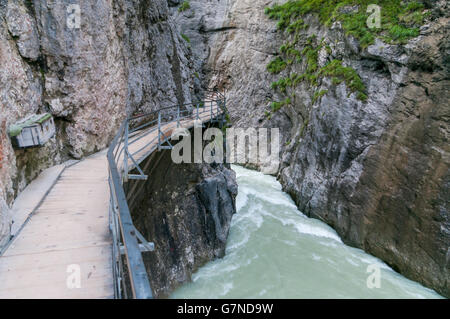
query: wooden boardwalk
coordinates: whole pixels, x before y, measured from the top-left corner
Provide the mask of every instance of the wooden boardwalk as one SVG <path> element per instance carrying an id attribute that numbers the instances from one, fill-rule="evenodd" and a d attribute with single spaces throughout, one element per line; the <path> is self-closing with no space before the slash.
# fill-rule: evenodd
<path id="1" fill-rule="evenodd" d="M 70 167 L 66 168 L 36 211 L 14 239 L 4 254 L 0 258 L 0 298 L 114 298 L 114 292 L 112 266 L 112 240 L 109 228 L 109 193 L 106 151 L 102 151 Z M 157 131 L 154 131 L 130 146 L 130 153 L 136 153 L 135 159 L 140 162 L 148 156 L 157 144 Z M 168 123 L 161 127 L 166 136 L 170 136 L 177 123 Z M 210 108 L 204 108 L 200 114 L 200 121 L 205 122 L 210 120 Z M 188 119 L 181 122 L 182 127 L 193 127 L 194 119 Z M 214 112 L 218 114 L 218 108 L 214 104 Z M 79 282 L 76 278 L 79 271 L 80 278 Z M 129 169 L 133 168 L 130 162 Z"/>

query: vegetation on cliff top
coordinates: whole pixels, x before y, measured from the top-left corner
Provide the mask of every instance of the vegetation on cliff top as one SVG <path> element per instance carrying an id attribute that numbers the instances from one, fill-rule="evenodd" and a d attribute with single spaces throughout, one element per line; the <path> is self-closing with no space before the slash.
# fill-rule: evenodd
<path id="1" fill-rule="evenodd" d="M 305 28 L 304 22 L 302 17 L 307 14 L 313 14 L 317 15 L 321 23 L 329 26 L 336 21 L 340 21 L 347 35 L 353 36 L 359 40 L 362 47 L 366 47 L 372 43 L 376 37 L 380 37 L 384 41 L 390 43 L 403 43 L 412 37 L 418 36 L 419 32 L 419 28 L 422 24 L 426 15 L 423 4 L 416 1 L 386 0 L 300 0 L 292 1 L 292 0 L 280 5 L 275 5 L 270 8 L 266 8 L 265 12 L 270 18 L 278 20 L 278 29 L 292 33 L 301 28 Z M 367 21 L 370 15 L 367 11 L 369 5 L 375 4 L 381 7 L 381 21 L 380 28 L 368 28 Z"/>
<path id="2" fill-rule="evenodd" d="M 324 47 L 329 55 L 332 49 L 322 41 L 318 41 L 314 35 L 306 39 L 301 52 L 296 48 L 300 39 L 300 31 L 308 28 L 303 19 L 308 14 L 315 14 L 321 23 L 329 26 L 336 21 L 340 21 L 343 28 L 347 35 L 352 36 L 359 40 L 361 47 L 365 48 L 374 42 L 376 36 L 388 43 L 404 43 L 409 39 L 419 34 L 419 27 L 423 22 L 426 15 L 423 4 L 416 1 L 381 0 L 292 0 L 280 5 L 275 5 L 270 8 L 266 8 L 265 13 L 272 19 L 278 20 L 277 29 L 293 35 L 293 40 L 284 44 L 280 48 L 280 54 L 268 64 L 267 69 L 271 74 L 278 74 L 292 64 L 305 62 L 305 72 L 301 75 L 294 73 L 277 81 L 272 83 L 272 88 L 286 95 L 288 86 L 293 88 L 301 82 L 306 81 L 316 87 L 320 78 L 331 77 L 333 85 L 345 82 L 351 92 L 356 92 L 358 99 L 364 102 L 367 98 L 366 89 L 360 77 L 354 69 L 343 65 L 343 61 L 337 60 L 330 61 L 324 66 L 319 69 L 318 60 L 319 53 Z M 367 23 L 370 13 L 366 10 L 370 4 L 376 4 L 380 6 L 381 12 L 380 28 L 369 28 Z M 271 103 L 273 112 L 290 103 L 291 99 L 287 98 L 283 101 Z M 313 104 L 328 91 L 322 90 L 314 93 Z"/>

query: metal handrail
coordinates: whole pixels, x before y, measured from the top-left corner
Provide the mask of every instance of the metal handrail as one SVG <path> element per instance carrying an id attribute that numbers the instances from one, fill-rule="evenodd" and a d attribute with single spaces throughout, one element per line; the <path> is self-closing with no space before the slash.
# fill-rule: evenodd
<path id="1" fill-rule="evenodd" d="M 200 104 L 206 111 L 207 101 L 211 103 L 210 121 L 222 114 L 221 126 L 225 118 L 226 110 L 226 100 L 224 94 L 217 92 L 208 92 L 208 96 L 204 101 L 166 107 L 147 113 L 125 118 L 107 151 L 109 177 L 108 179 L 110 191 L 110 228 L 113 239 L 113 269 L 115 296 L 117 298 L 128 297 L 127 290 L 125 283 L 127 275 L 132 298 L 141 299 L 153 298 L 150 282 L 142 257 L 142 251 L 153 251 L 153 244 L 146 242 L 144 238 L 134 226 L 123 186 L 123 182 L 128 180 L 129 170 L 136 168 L 143 177 L 143 172 L 138 165 L 156 149 L 161 149 L 163 144 L 168 143 L 170 138 L 165 135 L 161 136 L 161 124 L 176 123 L 179 128 L 180 120 L 198 118 Z M 138 151 L 131 154 L 128 147 L 151 132 L 158 130 L 158 135 Z M 133 156 L 154 142 L 157 137 L 158 141 L 157 147 L 152 147 L 149 153 L 141 159 L 134 159 Z M 167 116 L 166 111 L 174 111 L 169 120 L 162 122 L 162 118 Z M 216 102 L 221 111 L 213 112 L 213 102 Z M 123 167 L 119 170 L 119 163 L 123 155 Z M 156 120 L 144 120 L 152 116 L 156 116 Z M 140 123 L 137 127 L 131 128 L 139 119 Z M 129 167 L 128 162 L 129 157 L 134 166 Z M 148 133 L 144 130 L 149 126 Z M 125 260 L 121 259 L 123 253 Z M 155 122 L 159 124 L 154 127 Z"/>

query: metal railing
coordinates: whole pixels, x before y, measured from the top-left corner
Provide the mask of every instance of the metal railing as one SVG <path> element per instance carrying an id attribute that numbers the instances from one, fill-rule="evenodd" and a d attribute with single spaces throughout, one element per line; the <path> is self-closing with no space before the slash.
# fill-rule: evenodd
<path id="1" fill-rule="evenodd" d="M 208 91 L 206 97 L 200 102 L 162 108 L 152 112 L 127 118 L 122 123 L 107 152 L 109 171 L 110 203 L 110 227 L 113 239 L 113 246 L 112 257 L 115 293 L 115 298 L 126 298 L 147 299 L 153 297 L 149 279 L 142 257 L 142 252 L 153 251 L 155 247 L 153 243 L 147 241 L 144 237 L 135 227 L 133 223 L 123 184 L 130 179 L 146 180 L 147 178 L 139 164 L 156 150 L 171 149 L 170 137 L 163 132 L 164 126 L 170 123 L 176 123 L 176 127 L 182 127 L 184 121 L 191 121 L 204 116 L 207 111 L 209 115 L 209 121 L 219 121 L 221 126 L 225 121 L 226 109 L 226 99 L 222 93 Z M 144 145 L 131 152 L 130 147 L 139 141 L 145 141 Z M 156 131 L 156 136 L 149 141 L 143 139 Z M 128 174 L 133 169 L 137 170 L 138 174 Z M 132 293 L 129 297 L 128 289 Z"/>

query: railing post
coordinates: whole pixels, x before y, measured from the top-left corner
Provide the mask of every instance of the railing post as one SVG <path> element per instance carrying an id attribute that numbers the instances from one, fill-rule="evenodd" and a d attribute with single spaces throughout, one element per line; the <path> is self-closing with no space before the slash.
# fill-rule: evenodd
<path id="1" fill-rule="evenodd" d="M 197 112 L 196 119 L 199 120 L 199 108 L 200 102 L 198 102 L 197 105 Z"/>
<path id="2" fill-rule="evenodd" d="M 162 112 L 158 111 L 158 150 L 160 150 L 161 144 L 161 113 Z"/>
<path id="3" fill-rule="evenodd" d="M 124 154 L 124 173 L 123 178 L 124 182 L 127 182 L 128 180 L 128 139 L 129 127 L 128 116 L 126 120 L 125 132 L 124 149 L 125 147 Z"/>
<path id="4" fill-rule="evenodd" d="M 180 105 L 178 105 L 177 110 L 177 128 L 181 127 L 180 126 Z"/>

